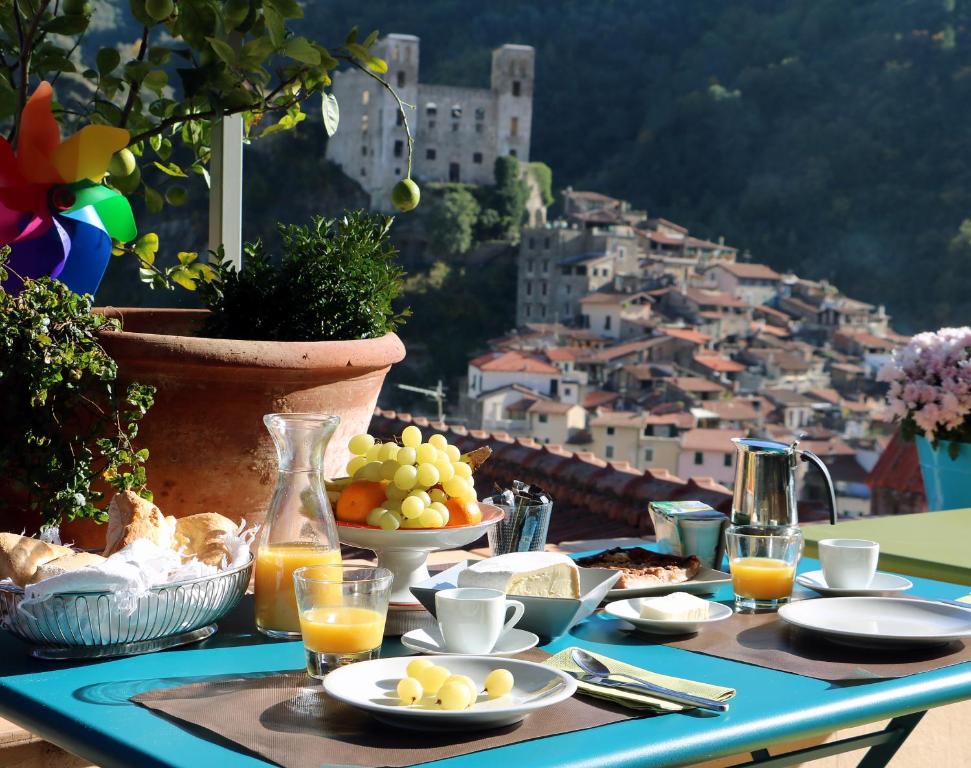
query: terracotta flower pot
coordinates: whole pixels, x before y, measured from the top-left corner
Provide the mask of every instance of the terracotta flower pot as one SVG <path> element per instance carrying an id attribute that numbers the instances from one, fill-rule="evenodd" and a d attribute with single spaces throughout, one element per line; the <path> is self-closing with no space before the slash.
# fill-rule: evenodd
<path id="1" fill-rule="evenodd" d="M 201 310 L 107 308 L 101 311 L 122 321 L 123 331 L 102 334 L 103 348 L 117 361 L 121 386 L 133 381 L 156 386 L 155 403 L 140 425 L 137 445 L 150 451 L 147 468 L 148 482 L 162 513 L 179 517 L 212 510 L 232 518 L 260 522 L 268 506 L 277 475 L 275 452 L 261 418 L 267 412 L 320 412 L 339 415 L 342 421 L 326 455 L 327 476 L 341 476 L 349 457 L 346 446 L 350 436 L 367 430 L 383 381 L 391 365 L 403 359 L 406 349 L 396 334 L 360 341 L 278 342 L 213 339 L 191 335 L 207 314 Z M 67 527 L 66 536 L 83 545 L 102 546 L 104 531 L 88 525 Z"/>

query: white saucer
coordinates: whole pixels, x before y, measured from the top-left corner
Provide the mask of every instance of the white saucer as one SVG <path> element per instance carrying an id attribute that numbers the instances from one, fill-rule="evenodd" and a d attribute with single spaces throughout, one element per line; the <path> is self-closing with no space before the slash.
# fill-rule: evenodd
<path id="1" fill-rule="evenodd" d="M 432 655 L 466 655 L 460 653 L 447 650 L 439 628 L 436 624 L 432 627 L 413 630 L 401 636 L 401 643 L 409 649 L 420 653 Z M 537 635 L 529 631 L 513 628 L 500 637 L 492 652 L 478 655 L 485 656 L 511 656 L 528 650 L 538 645 L 539 639 Z"/>
<path id="2" fill-rule="evenodd" d="M 797 575 L 796 582 L 802 586 L 813 590 L 823 595 L 836 597 L 845 596 L 874 596 L 886 593 L 902 592 L 910 589 L 914 585 L 909 580 L 895 574 L 880 572 L 876 572 L 868 588 L 834 588 L 827 585 L 821 569 Z"/>
<path id="3" fill-rule="evenodd" d="M 669 620 L 647 619 L 640 617 L 640 599 L 635 598 L 608 603 L 604 609 L 606 613 L 633 624 L 638 630 L 654 634 L 678 635 L 698 632 L 704 625 L 714 623 L 729 618 L 733 613 L 732 608 L 719 603 L 709 601 L 709 617 L 705 619 L 679 620 Z"/>

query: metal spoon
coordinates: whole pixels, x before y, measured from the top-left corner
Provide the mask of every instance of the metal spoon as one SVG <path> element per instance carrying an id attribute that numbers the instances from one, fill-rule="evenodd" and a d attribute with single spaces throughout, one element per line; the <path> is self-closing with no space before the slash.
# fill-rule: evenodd
<path id="1" fill-rule="evenodd" d="M 729 707 L 727 703 L 690 694 L 663 687 L 637 677 L 623 673 L 613 673 L 601 662 L 581 649 L 576 648 L 571 651 L 571 658 L 575 664 L 594 678 L 588 681 L 594 684 L 605 683 L 613 687 L 625 686 L 643 691 L 659 699 L 679 704 L 688 707 L 720 712 L 728 711 Z M 623 677 L 635 682 L 623 683 L 609 679 L 611 675 Z"/>

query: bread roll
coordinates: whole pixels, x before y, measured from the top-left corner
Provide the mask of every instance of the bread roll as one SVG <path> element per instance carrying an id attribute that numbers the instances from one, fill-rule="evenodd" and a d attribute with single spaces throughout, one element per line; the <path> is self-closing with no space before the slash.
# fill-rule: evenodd
<path id="1" fill-rule="evenodd" d="M 48 578 L 89 566 L 97 565 L 105 561 L 104 557 L 93 553 L 79 552 L 57 558 L 40 566 L 36 571 L 30 583 L 35 583 Z"/>
<path id="2" fill-rule="evenodd" d="M 185 560 L 194 557 L 207 564 L 219 566 L 224 557 L 228 557 L 229 551 L 225 543 L 225 534 L 236 531 L 238 525 L 231 520 L 217 513 L 201 513 L 176 520 L 175 538 L 175 549 L 182 550 Z"/>
<path id="3" fill-rule="evenodd" d="M 147 539 L 164 548 L 173 548 L 173 535 L 171 527 L 157 507 L 130 490 L 117 494 L 111 501 L 108 511 L 108 526 L 105 549 L 103 555 L 107 557 L 123 548 L 137 539 Z"/>
<path id="4" fill-rule="evenodd" d="M 49 543 L 33 538 L 11 533 L 0 533 L 0 579 L 10 578 L 19 586 L 25 586 L 33 581 L 35 573 L 39 567 L 48 562 L 73 553 L 69 548 Z"/>

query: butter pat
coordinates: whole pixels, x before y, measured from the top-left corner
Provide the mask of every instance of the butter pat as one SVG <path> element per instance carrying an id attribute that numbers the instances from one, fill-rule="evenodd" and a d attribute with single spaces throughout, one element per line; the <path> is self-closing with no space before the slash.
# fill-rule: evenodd
<path id="1" fill-rule="evenodd" d="M 579 571 L 572 559 L 562 554 L 542 552 L 520 552 L 502 555 L 476 562 L 460 573 L 457 580 L 457 586 L 495 589 L 512 596 L 525 596 L 579 599 Z"/>
<path id="2" fill-rule="evenodd" d="M 661 597 L 647 598 L 642 599 L 640 605 L 640 617 L 646 619 L 676 621 L 702 620 L 709 618 L 709 603 L 705 600 L 684 592 L 676 592 Z"/>

